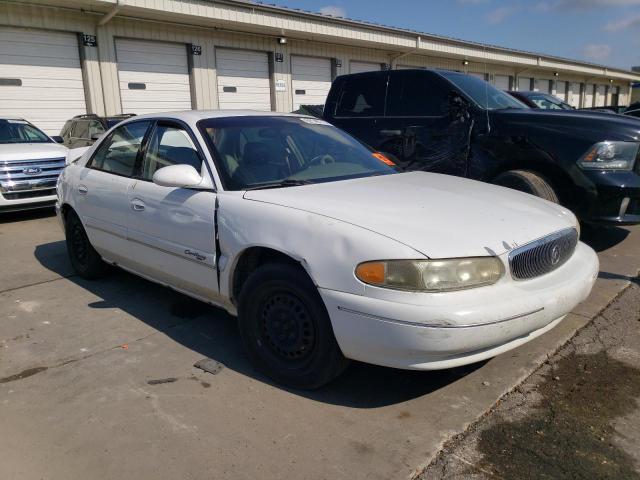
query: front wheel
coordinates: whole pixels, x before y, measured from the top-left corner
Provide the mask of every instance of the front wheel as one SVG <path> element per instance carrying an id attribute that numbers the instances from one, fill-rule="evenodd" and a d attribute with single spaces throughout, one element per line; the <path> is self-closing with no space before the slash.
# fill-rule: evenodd
<path id="1" fill-rule="evenodd" d="M 105 275 L 108 270 L 108 266 L 103 261 L 100 256 L 91 244 L 84 228 L 78 216 L 72 210 L 66 214 L 65 221 L 65 235 L 68 254 L 73 267 L 80 276 L 87 279 L 96 279 Z"/>
<path id="2" fill-rule="evenodd" d="M 316 288 L 304 271 L 300 267 L 284 264 L 268 264 L 261 267 L 250 276 L 243 288 L 239 300 L 238 318 L 241 337 L 249 358 L 254 366 L 277 382 L 294 388 L 313 389 L 323 386 L 336 377 L 346 368 L 348 361 L 343 355 L 335 339 L 328 314 Z"/>
<path id="3" fill-rule="evenodd" d="M 539 197 L 554 203 L 559 203 L 559 197 L 549 181 L 539 174 L 533 171 L 525 170 L 511 170 L 498 175 L 493 182 L 494 184 L 510 188 Z"/>

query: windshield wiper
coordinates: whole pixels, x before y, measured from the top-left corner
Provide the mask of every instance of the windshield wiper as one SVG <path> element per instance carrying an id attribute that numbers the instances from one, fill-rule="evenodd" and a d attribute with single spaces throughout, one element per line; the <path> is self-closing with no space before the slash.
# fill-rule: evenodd
<path id="1" fill-rule="evenodd" d="M 266 189 L 281 188 L 289 187 L 307 185 L 315 183 L 309 180 L 291 179 L 285 179 L 279 182 L 267 183 L 251 187 L 244 189 L 247 191 Z"/>

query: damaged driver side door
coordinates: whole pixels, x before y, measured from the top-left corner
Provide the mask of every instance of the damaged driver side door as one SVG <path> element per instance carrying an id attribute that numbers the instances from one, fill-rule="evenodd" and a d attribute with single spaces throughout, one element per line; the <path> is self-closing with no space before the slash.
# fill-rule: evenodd
<path id="1" fill-rule="evenodd" d="M 441 78 L 423 72 L 407 70 L 391 76 L 388 88 L 386 115 L 388 120 L 394 119 L 401 130 L 401 144 L 396 147 L 402 168 L 409 171 L 419 170 L 458 176 L 466 176 L 472 123 L 472 117 L 463 105 L 458 105 L 451 94 L 451 86 Z"/>

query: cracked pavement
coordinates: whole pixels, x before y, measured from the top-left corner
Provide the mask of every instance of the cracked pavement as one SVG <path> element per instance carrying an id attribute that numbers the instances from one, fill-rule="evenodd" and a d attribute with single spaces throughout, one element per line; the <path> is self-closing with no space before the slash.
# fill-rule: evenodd
<path id="1" fill-rule="evenodd" d="M 611 304 L 535 372 L 531 377 L 502 399 L 484 419 L 449 444 L 419 478 L 446 480 L 462 478 L 485 479 L 597 479 L 640 478 L 640 320 L 640 282 L 634 282 Z"/>
<path id="2" fill-rule="evenodd" d="M 338 381 L 315 393 L 287 390 L 271 383 L 252 369 L 244 357 L 234 319 L 223 312 L 116 269 L 107 279 L 90 282 L 75 276 L 68 262 L 62 234 L 54 217 L 41 211 L 0 217 L 0 246 L 4 252 L 0 280 L 0 432 L 0 479 L 91 479 L 131 478 L 238 479 L 250 478 L 367 479 L 412 478 L 431 462 L 445 442 L 474 424 L 504 395 L 521 382 L 625 288 L 640 269 L 640 228 L 594 234 L 588 241 L 600 251 L 601 273 L 594 294 L 553 330 L 518 349 L 481 364 L 439 372 L 408 372 L 354 363 Z M 213 374 L 193 366 L 204 358 L 214 360 Z M 491 472 L 491 464 L 480 467 Z"/>

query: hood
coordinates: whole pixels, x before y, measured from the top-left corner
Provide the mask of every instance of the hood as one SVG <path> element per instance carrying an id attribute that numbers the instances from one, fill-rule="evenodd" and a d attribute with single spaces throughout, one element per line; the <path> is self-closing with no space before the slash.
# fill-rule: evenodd
<path id="1" fill-rule="evenodd" d="M 66 158 L 68 149 L 64 146 L 56 143 L 11 143 L 9 144 L 0 144 L 0 161 L 23 160 L 35 159 Z"/>
<path id="2" fill-rule="evenodd" d="M 575 216 L 564 208 L 533 196 L 501 187 L 456 177 L 422 172 L 411 172 L 287 188 L 247 191 L 244 199 L 274 204 L 322 215 L 353 224 L 394 239 L 432 258 L 497 255 L 546 235 L 575 225 Z"/>
<path id="3" fill-rule="evenodd" d="M 640 141 L 640 119 L 613 113 L 596 112 L 585 110 L 556 110 L 534 109 L 506 109 L 492 111 L 493 118 L 498 122 L 505 122 L 513 126 L 518 125 L 522 127 L 551 129 L 557 131 L 575 135 L 582 138 L 587 137 L 594 142 L 607 140 Z"/>

